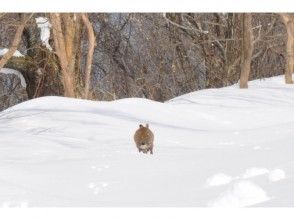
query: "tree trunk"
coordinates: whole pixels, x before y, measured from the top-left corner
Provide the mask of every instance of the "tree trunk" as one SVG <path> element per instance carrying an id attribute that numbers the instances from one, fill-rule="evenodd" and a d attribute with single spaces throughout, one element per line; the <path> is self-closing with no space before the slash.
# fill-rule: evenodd
<path id="1" fill-rule="evenodd" d="M 287 36 L 286 57 L 285 80 L 286 84 L 293 84 L 292 73 L 293 75 L 294 61 L 294 20 L 292 15 L 288 14 L 281 13 L 280 15 L 287 30 Z"/>
<path id="2" fill-rule="evenodd" d="M 253 35 L 251 19 L 251 14 L 249 13 L 244 13 L 242 16 L 242 43 L 241 62 L 241 67 L 240 84 L 240 88 L 248 88 L 248 81 L 250 73 L 251 60 L 253 51 Z"/>
<path id="3" fill-rule="evenodd" d="M 59 59 L 63 75 L 64 96 L 69 97 L 75 97 L 75 90 L 76 82 L 75 84 L 74 61 L 75 57 L 71 55 L 74 51 L 72 43 L 73 44 L 74 31 L 71 31 L 75 28 L 71 24 L 70 19 L 72 18 L 68 18 L 69 15 L 64 15 L 62 16 L 58 13 L 52 13 L 50 16 L 52 23 L 53 35 L 55 47 L 56 52 Z M 66 35 L 64 34 L 62 26 L 62 21 L 61 16 L 65 22 L 65 31 Z"/>
<path id="4" fill-rule="evenodd" d="M 88 35 L 89 47 L 88 51 L 86 64 L 85 71 L 85 85 L 84 94 L 84 98 L 87 99 L 89 98 L 89 93 L 90 87 L 91 75 L 92 63 L 95 45 L 95 37 L 93 28 L 91 23 L 89 20 L 87 15 L 83 13 L 82 15 L 82 19 L 86 27 Z"/>

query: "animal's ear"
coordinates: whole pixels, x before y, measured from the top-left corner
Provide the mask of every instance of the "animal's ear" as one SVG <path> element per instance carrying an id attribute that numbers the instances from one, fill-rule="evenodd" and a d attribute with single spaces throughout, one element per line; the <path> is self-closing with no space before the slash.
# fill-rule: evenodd
<path id="1" fill-rule="evenodd" d="M 149 128 L 149 124 L 147 122 L 146 127 L 147 128 Z"/>
<path id="2" fill-rule="evenodd" d="M 140 123 L 139 128 L 142 128 L 144 126 L 141 124 Z"/>

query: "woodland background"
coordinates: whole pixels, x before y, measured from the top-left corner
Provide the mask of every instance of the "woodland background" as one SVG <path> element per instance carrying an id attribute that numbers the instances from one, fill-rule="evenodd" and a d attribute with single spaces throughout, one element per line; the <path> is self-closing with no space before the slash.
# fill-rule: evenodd
<path id="1" fill-rule="evenodd" d="M 285 83 L 293 83 L 292 76 L 294 63 L 293 59 L 294 14 L 262 13 L 95 13 L 91 14 L 67 13 L 63 14 L 55 13 L 1 13 L 0 18 L 0 47 L 10 49 L 1 56 L 0 67 L 18 70 L 24 78 L 26 83 L 24 88 L 18 75 L 0 73 L 0 111 L 23 101 L 43 96 L 62 96 L 95 100 L 113 100 L 129 97 L 141 97 L 163 102 L 174 97 L 194 91 L 209 88 L 218 88 L 228 86 L 239 82 L 240 88 L 248 88 L 247 81 L 285 74 Z M 40 40 L 40 31 L 35 20 L 40 17 L 46 17 L 51 25 L 49 43 L 51 50 Z M 20 51 L 24 56 L 19 57 L 13 56 L 16 50 Z"/>

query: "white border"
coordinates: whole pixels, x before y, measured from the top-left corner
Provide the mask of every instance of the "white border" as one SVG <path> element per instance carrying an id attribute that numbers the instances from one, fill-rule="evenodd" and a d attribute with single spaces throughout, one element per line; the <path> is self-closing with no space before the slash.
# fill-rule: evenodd
<path id="1" fill-rule="evenodd" d="M 2 0 L 0 10 L 2 12 L 294 12 L 294 4 L 293 0 Z"/>
<path id="2" fill-rule="evenodd" d="M 0 11 L 3 12 L 294 12 L 294 5 L 293 0 L 200 0 L 109 0 L 15 0 L 2 0 Z M 0 211 L 0 220 L 12 220 L 16 219 L 29 220 L 56 220 L 60 219 L 65 220 L 77 220 L 75 219 L 88 220 L 96 219 L 103 220 L 111 219 L 124 220 L 139 220 L 150 219 L 154 220 L 158 219 L 162 220 L 166 219 L 171 220 L 184 220 L 193 219 L 202 220 L 200 219 L 210 220 L 214 219 L 221 220 L 262 220 L 260 219 L 273 220 L 294 219 L 294 208 L 253 208 L 231 209 L 199 208 L 54 208 L 38 209 L 34 208 L 24 209 L 2 209 Z"/>
<path id="3" fill-rule="evenodd" d="M 243 220 L 260 220 L 264 219 L 269 220 L 284 220 L 294 219 L 294 208 L 216 208 L 51 208 L 53 209 L 45 208 L 21 208 L 17 209 L 0 209 L 0 220 L 12 220 L 16 219 L 27 220 L 78 220 L 106 220 L 110 219 L 123 220 L 154 220 L 158 219 L 163 220 L 191 220 L 189 219 L 198 220 Z"/>

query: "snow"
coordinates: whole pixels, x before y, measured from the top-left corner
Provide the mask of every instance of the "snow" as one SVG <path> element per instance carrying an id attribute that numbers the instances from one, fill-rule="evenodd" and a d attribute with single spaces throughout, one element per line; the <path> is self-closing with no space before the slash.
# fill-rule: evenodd
<path id="1" fill-rule="evenodd" d="M 248 181 L 242 181 L 235 183 L 230 187 L 231 188 L 214 201 L 209 203 L 209 206 L 216 207 L 239 207 L 248 206 L 269 200 L 269 199 L 265 191 L 260 187 L 252 182 Z"/>
<path id="2" fill-rule="evenodd" d="M 272 170 L 269 174 L 269 180 L 273 182 L 282 180 L 283 179 L 286 177 L 285 172 L 284 170 L 280 169 L 276 169 Z"/>
<path id="3" fill-rule="evenodd" d="M 255 167 L 247 169 L 245 173 L 243 174 L 243 178 L 249 178 L 265 174 L 269 173 L 269 170 L 265 168 L 258 168 Z"/>
<path id="4" fill-rule="evenodd" d="M 232 177 L 229 176 L 223 173 L 218 173 L 220 174 L 217 174 L 213 176 L 207 180 L 207 185 L 209 186 L 213 186 L 224 185 L 230 183 L 232 181 Z"/>
<path id="5" fill-rule="evenodd" d="M 68 207 L 127 206 L 191 206 L 236 207 L 259 206 L 266 207 L 293 206 L 294 191 L 292 190 L 294 182 L 294 138 L 294 85 L 284 85 L 283 75 L 268 79 L 249 82 L 249 90 L 244 89 L 240 90 L 237 85 L 219 89 L 210 89 L 198 91 L 181 96 L 164 103 L 155 102 L 147 99 L 131 98 L 108 102 L 91 101 L 57 97 L 45 97 L 27 101 L 1 112 L 0 117 L 0 207 Z M 133 140 L 133 135 L 139 125 L 148 123 L 155 136 L 154 155 L 139 153 Z"/>
<path id="6" fill-rule="evenodd" d="M 10 50 L 6 48 L 1 48 L 0 51 L 0 56 L 2 56 L 8 52 Z M 17 57 L 21 57 L 25 56 L 18 51 L 17 49 L 14 54 L 13 55 L 13 56 Z"/>
<path id="7" fill-rule="evenodd" d="M 42 42 L 46 47 L 48 49 L 51 51 L 52 51 L 52 48 L 49 43 L 50 35 L 50 29 L 52 26 L 49 21 L 48 18 L 44 17 L 38 17 L 35 19 L 37 24 L 38 28 L 40 28 L 40 38 Z"/>
<path id="8" fill-rule="evenodd" d="M 22 74 L 20 74 L 22 73 L 18 71 L 13 69 L 7 68 L 2 68 L 0 71 L 0 73 L 5 74 L 11 74 L 16 75 L 20 80 L 20 84 L 21 82 L 22 87 L 26 88 L 27 85 L 25 80 Z"/>

